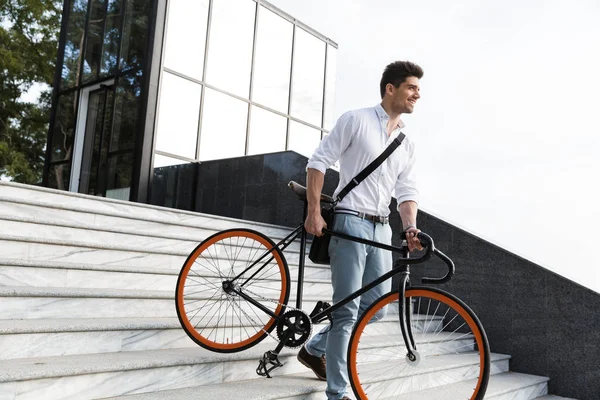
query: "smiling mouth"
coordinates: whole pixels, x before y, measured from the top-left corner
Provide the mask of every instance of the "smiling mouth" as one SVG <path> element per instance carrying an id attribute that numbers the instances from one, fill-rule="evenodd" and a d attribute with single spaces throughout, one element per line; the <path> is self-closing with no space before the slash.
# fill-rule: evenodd
<path id="1" fill-rule="evenodd" d="M 416 103 L 416 100 L 411 100 L 413 99 L 409 100 L 409 102 L 413 105 L 417 104 Z"/>

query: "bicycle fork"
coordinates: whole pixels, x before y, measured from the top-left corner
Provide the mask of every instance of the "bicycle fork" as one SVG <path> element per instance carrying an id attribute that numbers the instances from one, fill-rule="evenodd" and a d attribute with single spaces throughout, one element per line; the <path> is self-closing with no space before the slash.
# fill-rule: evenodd
<path id="1" fill-rule="evenodd" d="M 406 289 L 409 284 L 410 270 L 409 265 L 402 265 L 398 267 L 402 270 L 400 274 L 400 281 L 398 286 L 399 300 L 399 320 L 403 338 L 407 351 L 407 360 L 411 363 L 418 362 L 417 352 L 412 330 L 411 317 L 412 317 L 411 308 L 411 300 L 405 297 Z"/>

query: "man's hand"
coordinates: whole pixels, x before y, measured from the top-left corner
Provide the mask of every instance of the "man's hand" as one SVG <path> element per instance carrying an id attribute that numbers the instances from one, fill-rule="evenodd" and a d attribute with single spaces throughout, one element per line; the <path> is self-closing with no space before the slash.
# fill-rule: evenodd
<path id="1" fill-rule="evenodd" d="M 321 214 L 319 209 L 318 211 L 312 212 L 309 211 L 307 218 L 304 225 L 305 228 L 308 233 L 319 237 L 323 235 L 322 229 L 327 227 L 327 225 Z"/>
<path id="2" fill-rule="evenodd" d="M 422 251 L 423 247 L 420 241 L 417 237 L 417 234 L 421 232 L 420 230 L 414 227 L 409 227 L 405 232 L 407 242 L 409 250 L 410 252 L 417 250 Z"/>

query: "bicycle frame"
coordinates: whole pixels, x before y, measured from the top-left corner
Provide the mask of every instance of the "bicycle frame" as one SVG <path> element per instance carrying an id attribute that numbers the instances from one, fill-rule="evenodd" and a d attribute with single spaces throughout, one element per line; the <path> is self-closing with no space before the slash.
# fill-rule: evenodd
<path id="1" fill-rule="evenodd" d="M 401 258 L 395 261 L 395 266 L 390 271 L 343 299 L 319 311 L 310 317 L 313 324 L 317 324 L 329 318 L 333 312 L 385 281 L 396 275 L 401 275 L 398 291 L 401 300 L 405 298 L 406 287 L 410 284 L 410 269 L 409 264 L 418 264 L 429 260 L 434 254 L 448 265 L 448 273 L 442 278 L 422 278 L 423 283 L 430 283 L 434 284 L 448 282 L 454 273 L 454 264 L 446 255 L 436 249 L 430 236 L 420 233 L 421 240 L 425 239 L 426 245 L 426 252 L 423 256 L 413 259 L 408 259 L 408 250 L 405 246 L 401 247 L 393 246 L 325 229 L 324 232 L 334 236 L 402 254 Z M 257 260 L 234 278 L 229 281 L 223 282 L 224 290 L 235 293 L 279 322 L 280 317 L 254 299 L 235 287 L 233 283 L 267 257 L 276 248 L 283 251 L 300 236 L 300 250 L 298 280 L 296 299 L 296 309 L 302 309 L 303 287 L 307 233 L 302 222 L 291 233 L 268 250 Z M 415 346 L 414 340 L 410 326 L 410 304 L 406 301 L 400 301 L 400 309 L 399 318 L 404 341 L 408 350 L 407 356 L 412 360 L 414 356 Z M 271 256 L 263 265 L 240 285 L 240 289 L 255 276 L 268 264 L 275 258 Z M 306 218 L 306 207 L 304 207 L 303 221 Z"/>
<path id="2" fill-rule="evenodd" d="M 348 296 L 332 305 L 319 301 L 308 317 L 311 324 L 317 324 L 327 319 L 331 320 L 332 313 L 380 284 L 396 275 L 402 275 L 398 286 L 399 302 L 399 321 L 405 346 L 407 352 L 406 357 L 411 361 L 416 361 L 418 356 L 411 326 L 410 299 L 406 299 L 406 291 L 410 283 L 410 265 L 422 263 L 428 260 L 434 255 L 441 259 L 448 267 L 448 273 L 443 278 L 421 278 L 422 283 L 438 284 L 449 281 L 454 273 L 454 264 L 451 259 L 435 248 L 432 238 L 422 232 L 418 233 L 418 237 L 425 248 L 425 253 L 417 258 L 409 259 L 408 247 L 403 240 L 403 247 L 393 246 L 345 234 L 327 229 L 322 229 L 325 234 L 402 254 L 391 270 Z M 231 294 L 236 294 L 275 320 L 277 324 L 286 323 L 284 315 L 279 316 L 243 291 L 243 287 L 262 271 L 274 258 L 273 250 L 282 252 L 300 236 L 300 242 L 299 267 L 296 300 L 296 309 L 302 310 L 302 303 L 307 233 L 302 222 L 289 234 L 262 254 L 259 258 L 232 279 L 222 282 L 224 292 Z M 275 368 L 283 366 L 277 357 L 288 342 L 300 329 L 303 334 L 307 331 L 293 322 L 279 339 L 279 343 L 273 351 L 266 352 L 263 356 L 256 371 L 261 376 L 272 377 L 268 374 Z M 238 286 L 234 283 L 261 262 L 264 263 Z M 305 201 L 303 213 L 303 222 L 307 216 L 307 204 Z"/>

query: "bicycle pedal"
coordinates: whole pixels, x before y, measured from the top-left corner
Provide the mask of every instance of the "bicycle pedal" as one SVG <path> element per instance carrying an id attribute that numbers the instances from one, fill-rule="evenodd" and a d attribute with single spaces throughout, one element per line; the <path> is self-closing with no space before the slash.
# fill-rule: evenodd
<path id="1" fill-rule="evenodd" d="M 263 356 L 261 360 L 259 360 L 259 365 L 256 370 L 256 373 L 260 376 L 265 376 L 268 378 L 272 378 L 270 372 L 277 368 L 282 367 L 284 364 L 280 362 L 278 358 L 278 354 L 271 352 L 273 351 L 267 351 Z M 266 367 L 270 364 L 270 367 Z"/>
<path id="2" fill-rule="evenodd" d="M 319 300 L 316 304 L 313 310 L 309 315 L 311 319 L 316 315 L 321 312 L 330 307 L 331 305 L 327 302 L 326 302 Z"/>

